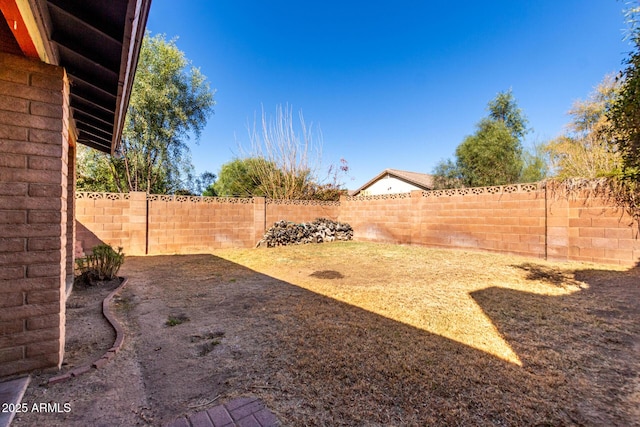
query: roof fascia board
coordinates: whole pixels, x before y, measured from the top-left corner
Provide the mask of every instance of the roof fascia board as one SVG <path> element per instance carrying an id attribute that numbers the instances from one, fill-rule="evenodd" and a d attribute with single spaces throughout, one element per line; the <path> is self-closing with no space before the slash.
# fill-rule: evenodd
<path id="1" fill-rule="evenodd" d="M 117 97 L 113 138 L 111 144 L 111 154 L 115 155 L 119 146 L 129 102 L 143 37 L 150 8 L 151 0 L 130 0 L 128 5 L 127 16 L 125 27 L 120 74 Z"/>
<path id="2" fill-rule="evenodd" d="M 45 43 L 42 38 L 33 14 L 27 0 L 0 0 L 0 7 L 9 27 L 11 30 L 20 48 L 26 57 L 35 58 L 40 58 L 41 61 L 47 62 L 48 57 L 44 48 Z"/>

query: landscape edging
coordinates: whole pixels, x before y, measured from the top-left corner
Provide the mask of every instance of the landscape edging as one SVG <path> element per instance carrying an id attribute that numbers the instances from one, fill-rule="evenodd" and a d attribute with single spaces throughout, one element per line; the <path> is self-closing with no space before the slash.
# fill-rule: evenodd
<path id="1" fill-rule="evenodd" d="M 66 381 L 70 379 L 91 371 L 94 369 L 99 369 L 105 366 L 120 350 L 124 342 L 124 331 L 121 324 L 117 320 L 110 309 L 109 305 L 114 296 L 121 291 L 128 282 L 128 278 L 125 277 L 120 285 L 109 294 L 102 302 L 102 312 L 104 316 L 116 333 L 116 337 L 113 345 L 99 358 L 90 364 L 77 366 L 64 374 L 52 377 L 48 380 L 48 384 L 54 384 Z"/>

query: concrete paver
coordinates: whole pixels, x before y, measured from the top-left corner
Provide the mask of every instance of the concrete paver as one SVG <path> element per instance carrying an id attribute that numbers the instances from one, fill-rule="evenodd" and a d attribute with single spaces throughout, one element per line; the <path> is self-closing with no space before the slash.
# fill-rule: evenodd
<path id="1" fill-rule="evenodd" d="M 187 417 L 181 417 L 171 423 L 166 427 L 275 427 L 280 425 L 278 419 L 270 410 L 266 408 L 263 402 L 256 398 L 242 397 L 191 415 Z"/>
<path id="2" fill-rule="evenodd" d="M 26 389 L 30 381 L 30 377 L 24 377 L 0 383 L 0 404 L 2 405 L 7 404 L 8 408 L 12 406 L 19 405 Z M 8 427 L 13 419 L 16 412 L 8 412 L 0 411 L 0 427 Z"/>

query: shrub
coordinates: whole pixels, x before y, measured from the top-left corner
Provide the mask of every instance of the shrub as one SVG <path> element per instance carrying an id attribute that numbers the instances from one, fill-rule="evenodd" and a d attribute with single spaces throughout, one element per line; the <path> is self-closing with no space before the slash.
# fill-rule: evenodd
<path id="1" fill-rule="evenodd" d="M 76 266 L 81 276 L 89 279 L 106 280 L 110 280 L 114 279 L 124 261 L 124 253 L 122 253 L 122 247 L 118 247 L 117 251 L 113 249 L 110 245 L 104 244 L 93 247 L 91 254 L 76 260 Z"/>

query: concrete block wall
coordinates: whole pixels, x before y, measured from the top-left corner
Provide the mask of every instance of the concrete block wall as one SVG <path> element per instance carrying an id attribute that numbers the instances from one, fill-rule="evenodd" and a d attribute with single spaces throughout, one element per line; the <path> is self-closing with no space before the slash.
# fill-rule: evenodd
<path id="1" fill-rule="evenodd" d="M 340 202 L 332 202 L 308 200 L 280 200 L 266 199 L 266 216 L 265 221 L 266 229 L 270 228 L 277 221 L 283 220 L 300 223 L 313 221 L 318 218 L 325 218 L 334 220 L 338 219 L 340 207 Z"/>
<path id="2" fill-rule="evenodd" d="M 250 198 L 219 198 L 180 196 L 171 196 L 149 195 L 149 238 L 148 254 L 179 254 L 209 252 L 214 249 L 237 247 L 250 247 L 255 244 L 254 215 L 254 200 Z"/>
<path id="3" fill-rule="evenodd" d="M 128 255 L 144 255 L 146 245 L 147 202 L 145 193 L 136 192 L 123 194 L 109 193 L 98 193 L 76 192 L 76 199 L 76 256 L 82 256 L 98 244 L 105 243 L 109 244 L 115 248 L 123 247 Z"/>
<path id="4" fill-rule="evenodd" d="M 138 192 L 123 194 L 77 192 L 76 199 L 77 241 L 75 247 L 77 256 L 81 256 L 100 243 L 123 247 L 125 254 L 131 255 L 189 253 L 205 253 L 215 249 L 235 247 L 253 247 L 262 237 L 267 229 L 276 221 L 283 219 L 295 222 L 310 221 L 319 217 L 338 219 L 339 202 L 297 201 L 272 201 L 261 197 L 249 198 L 230 198 L 154 195 Z"/>
<path id="5" fill-rule="evenodd" d="M 411 243 L 412 231 L 415 222 L 414 215 L 413 196 L 409 193 L 392 194 L 351 197 L 341 196 L 340 206 L 339 221 L 349 223 L 354 230 L 354 240 L 371 241 L 395 243 Z"/>
<path id="6" fill-rule="evenodd" d="M 570 260 L 632 265 L 640 262 L 640 240 L 635 238 L 637 231 L 628 215 L 606 198 L 584 195 L 570 196 L 548 189 L 543 184 L 518 184 L 505 186 L 429 191 L 415 191 L 409 194 L 345 197 L 341 199 L 339 220 L 350 223 L 354 229 L 354 238 L 358 240 L 416 244 L 435 247 L 467 248 L 559 260 Z"/>
<path id="7" fill-rule="evenodd" d="M 69 260 L 67 252 L 68 180 L 69 170 L 73 170 L 73 157 L 69 155 L 69 145 L 75 137 L 69 128 L 69 86 L 65 72 L 62 68 L 0 52 L 0 377 L 41 368 L 60 367 L 64 346 L 65 284 Z"/>
<path id="8" fill-rule="evenodd" d="M 544 194 L 540 192 L 536 186 L 505 186 L 468 189 L 416 192 L 411 195 L 415 198 L 415 224 L 411 242 L 425 245 L 475 249 L 516 254 L 543 258 L 545 250 Z"/>
<path id="9" fill-rule="evenodd" d="M 640 240 L 636 238 L 638 230 L 633 226 L 631 218 L 620 208 L 612 207 L 612 201 L 602 198 L 584 197 L 570 198 L 566 201 L 568 229 L 567 234 L 568 258 L 574 260 L 610 263 L 616 263 L 625 265 L 640 262 Z"/>
<path id="10" fill-rule="evenodd" d="M 426 245 L 434 247 L 467 248 L 558 260 L 579 260 L 630 265 L 640 260 L 640 240 L 636 240 L 630 218 L 604 198 L 561 196 L 540 184 L 519 184 L 506 186 L 444 190 L 387 195 L 344 197 L 338 202 L 266 200 L 262 198 L 235 199 L 147 195 L 143 193 L 132 193 L 128 195 L 94 193 L 77 193 L 78 240 L 85 251 L 101 242 L 123 247 L 129 255 L 209 252 L 217 248 L 238 247 L 253 247 L 272 224 L 282 219 L 294 222 L 302 222 L 324 217 L 349 223 L 354 229 L 354 240 Z"/>

